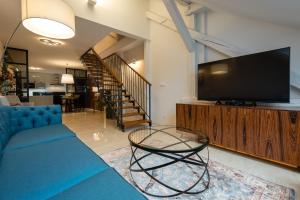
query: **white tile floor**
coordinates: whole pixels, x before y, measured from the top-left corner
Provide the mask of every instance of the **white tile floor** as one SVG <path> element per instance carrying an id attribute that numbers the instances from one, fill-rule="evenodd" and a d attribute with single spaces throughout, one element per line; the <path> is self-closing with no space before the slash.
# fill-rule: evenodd
<path id="1" fill-rule="evenodd" d="M 125 132 L 125 133 L 116 128 L 116 124 L 115 120 L 106 120 L 106 123 L 105 122 L 103 113 L 90 111 L 90 112 L 63 114 L 63 122 L 71 129 L 75 132 L 80 139 L 99 155 L 103 153 L 109 152 L 119 148 L 125 147 L 129 145 L 127 136 L 129 131 Z M 284 186 L 290 187 L 295 189 L 297 199 L 300 199 L 300 170 L 295 171 L 255 159 L 247 157 L 227 151 L 211 147 L 210 148 L 210 158 L 223 164 L 242 171 Z M 106 124 L 106 129 L 103 125 Z"/>

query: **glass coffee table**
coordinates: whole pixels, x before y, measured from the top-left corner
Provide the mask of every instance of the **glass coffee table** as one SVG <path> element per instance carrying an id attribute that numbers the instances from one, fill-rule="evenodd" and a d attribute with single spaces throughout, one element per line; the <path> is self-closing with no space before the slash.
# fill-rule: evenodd
<path id="1" fill-rule="evenodd" d="M 210 179 L 208 168 L 209 155 L 208 148 L 209 140 L 207 136 L 199 134 L 197 141 L 186 136 L 185 133 L 176 130 L 176 127 L 143 127 L 130 132 L 128 137 L 130 144 L 132 153 L 129 170 L 132 181 L 136 187 L 144 193 L 151 196 L 158 197 L 171 197 L 183 194 L 194 195 L 204 192 L 209 187 Z"/>

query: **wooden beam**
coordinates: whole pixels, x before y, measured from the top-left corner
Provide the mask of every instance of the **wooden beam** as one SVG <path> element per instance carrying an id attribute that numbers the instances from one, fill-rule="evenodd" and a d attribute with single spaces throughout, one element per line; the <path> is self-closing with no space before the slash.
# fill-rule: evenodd
<path id="1" fill-rule="evenodd" d="M 249 54 L 249 52 L 242 49 L 231 44 L 226 43 L 223 41 L 216 38 L 215 37 L 203 34 L 192 29 L 188 29 L 191 35 L 191 38 L 202 44 L 207 46 L 225 55 L 232 57 L 234 57 L 242 55 Z M 170 30 L 177 31 L 176 27 L 173 22 L 169 19 L 165 17 L 159 15 L 153 12 L 147 10 L 146 14 L 147 18 L 166 27 L 170 29 Z M 291 85 L 296 88 L 300 89 L 300 75 L 299 75 L 292 70 L 291 71 Z"/>
<path id="2" fill-rule="evenodd" d="M 185 44 L 189 52 L 193 52 L 195 47 L 195 43 L 194 42 L 182 17 L 174 0 L 163 0 L 163 2 L 169 13 L 175 25 Z"/>
<path id="3" fill-rule="evenodd" d="M 196 31 L 194 29 L 188 28 L 187 30 L 189 33 L 192 39 L 196 40 L 196 42 L 198 42 L 211 48 L 225 55 L 233 57 L 243 55 L 248 53 L 248 52 L 242 49 L 231 44 L 227 43 L 212 36 L 207 35 Z M 176 27 L 173 22 L 169 19 L 165 17 L 159 15 L 153 12 L 149 11 L 146 14 L 147 18 L 164 26 L 174 31 L 177 31 Z"/>

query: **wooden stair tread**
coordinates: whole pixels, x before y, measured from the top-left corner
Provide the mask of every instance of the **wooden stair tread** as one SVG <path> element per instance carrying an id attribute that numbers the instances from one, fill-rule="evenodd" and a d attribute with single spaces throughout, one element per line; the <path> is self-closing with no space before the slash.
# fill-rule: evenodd
<path id="1" fill-rule="evenodd" d="M 93 72 L 89 74 L 91 75 L 104 76 L 112 76 L 108 73 L 98 72 Z"/>
<path id="2" fill-rule="evenodd" d="M 137 112 L 134 112 L 130 113 L 125 113 L 124 112 L 123 117 L 128 117 L 141 115 L 142 116 L 146 114 L 144 113 Z"/>
<path id="3" fill-rule="evenodd" d="M 105 90 L 109 90 L 114 91 L 119 91 L 119 89 L 111 88 Z M 127 92 L 125 91 L 127 90 L 122 90 L 123 93 Z"/>
<path id="4" fill-rule="evenodd" d="M 114 102 L 122 102 L 120 101 L 125 102 L 134 102 L 134 100 L 125 99 L 119 100 L 121 99 L 115 99 L 111 101 Z"/>
<path id="5" fill-rule="evenodd" d="M 113 79 L 110 80 L 106 79 L 101 79 L 101 81 L 106 82 L 112 83 L 113 82 L 119 82 Z"/>
<path id="6" fill-rule="evenodd" d="M 118 86 L 118 84 L 107 84 L 103 83 L 103 86 Z"/>
<path id="7" fill-rule="evenodd" d="M 97 76 L 101 78 L 99 79 L 104 78 L 111 78 L 111 76 L 107 76 L 99 75 L 101 76 Z"/>
<path id="8" fill-rule="evenodd" d="M 122 109 L 138 109 L 140 107 L 138 106 L 122 106 Z M 114 107 L 114 109 L 117 109 L 117 107 Z"/>
<path id="9" fill-rule="evenodd" d="M 132 121 L 123 121 L 123 124 L 125 128 L 127 128 L 135 126 L 142 124 L 148 123 L 152 123 L 151 122 L 150 120 L 134 120 Z"/>
<path id="10" fill-rule="evenodd" d="M 121 96 L 128 98 L 130 97 L 130 95 L 124 94 Z M 115 94 L 111 94 L 110 96 L 114 96 L 118 97 L 120 95 Z"/>

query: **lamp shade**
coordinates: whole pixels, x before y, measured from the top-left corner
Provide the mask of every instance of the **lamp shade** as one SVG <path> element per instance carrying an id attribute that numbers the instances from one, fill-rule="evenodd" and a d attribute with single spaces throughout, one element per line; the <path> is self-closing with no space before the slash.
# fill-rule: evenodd
<path id="1" fill-rule="evenodd" d="M 68 39 L 74 37 L 75 33 L 75 15 L 71 7 L 66 3 L 62 0 L 22 0 L 22 22 L 25 28 L 34 33 L 47 37 L 59 39 Z"/>
<path id="2" fill-rule="evenodd" d="M 64 84 L 74 84 L 74 79 L 72 74 L 63 74 L 61 79 L 61 83 Z"/>

